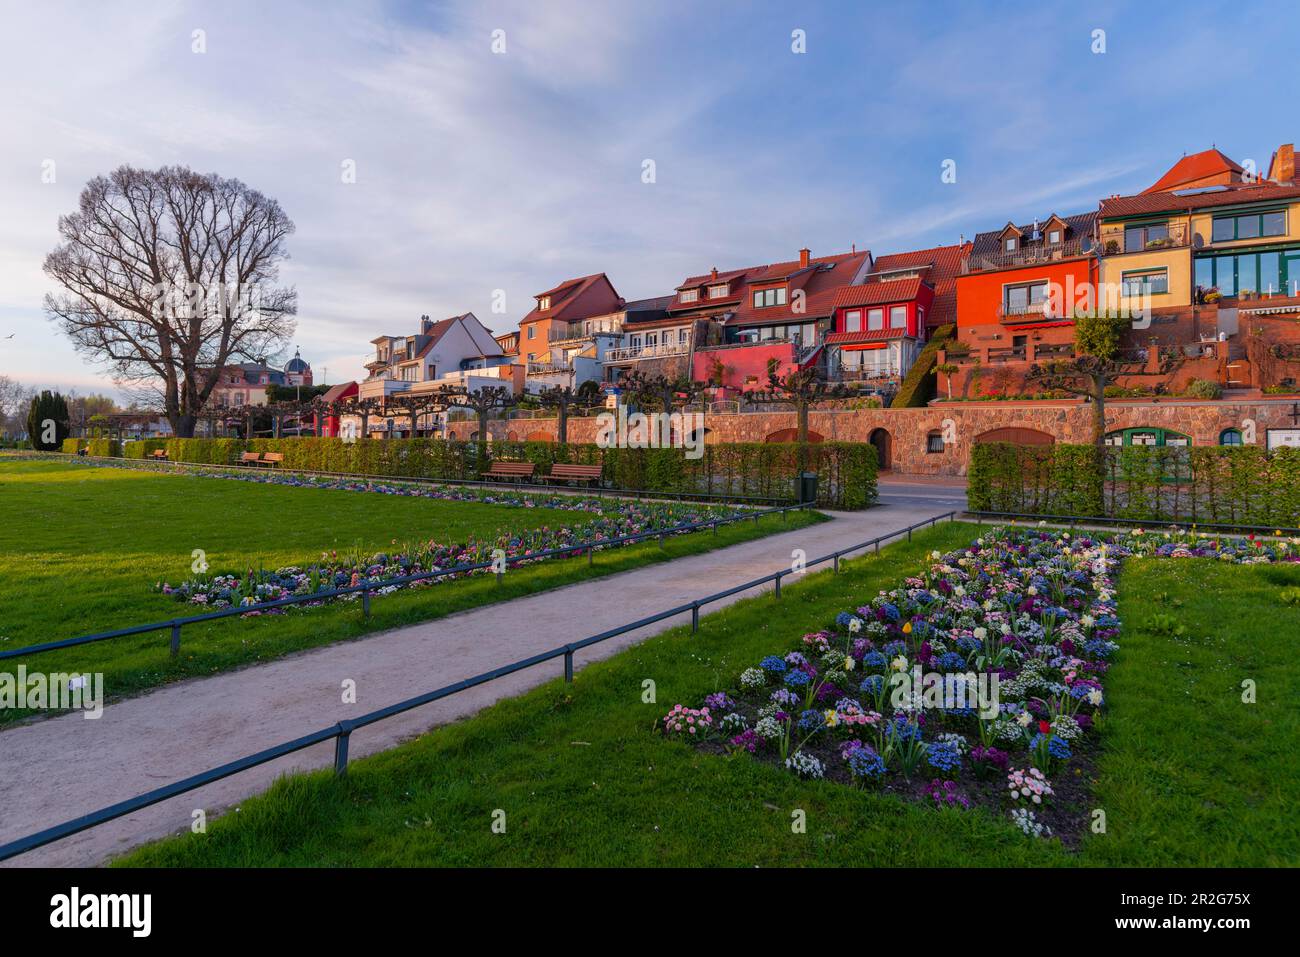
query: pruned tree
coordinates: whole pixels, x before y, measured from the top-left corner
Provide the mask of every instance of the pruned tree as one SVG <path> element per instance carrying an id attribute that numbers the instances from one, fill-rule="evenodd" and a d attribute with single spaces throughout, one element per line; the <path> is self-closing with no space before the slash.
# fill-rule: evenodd
<path id="1" fill-rule="evenodd" d="M 841 384 L 827 381 L 816 368 L 793 369 L 783 375 L 779 373 L 780 363 L 777 358 L 768 359 L 767 370 L 767 389 L 744 393 L 746 401 L 752 404 L 768 403 L 787 406 L 795 410 L 797 418 L 798 468 L 800 472 L 805 470 L 807 459 L 809 412 L 821 402 L 849 397 L 853 392 Z"/>
<path id="2" fill-rule="evenodd" d="M 478 459 L 480 463 L 486 462 L 487 434 L 487 424 L 490 413 L 497 409 L 506 409 L 517 404 L 517 400 L 512 390 L 505 386 L 485 386 L 476 390 L 449 395 L 449 405 L 471 409 L 476 412 L 478 420 Z"/>
<path id="3" fill-rule="evenodd" d="M 162 409 L 177 437 L 192 437 L 195 422 L 227 363 L 263 358 L 281 351 L 294 330 L 296 291 L 276 286 L 281 261 L 288 257 L 285 242 L 295 227 L 276 201 L 237 181 L 176 166 L 147 171 L 124 165 L 106 176 L 95 177 L 82 191 L 77 210 L 59 218 L 60 244 L 45 258 L 44 271 L 61 289 L 46 296 L 45 309 L 83 356 L 108 368 L 120 387 Z"/>
<path id="4" fill-rule="evenodd" d="M 633 370 L 622 377 L 618 383 L 625 393 L 637 406 L 670 414 L 688 405 L 703 392 L 706 384 L 696 382 L 685 376 L 669 377 L 662 374 L 648 374 L 638 370 Z"/>
<path id="5" fill-rule="evenodd" d="M 594 398 L 590 389 L 585 389 L 586 385 L 593 384 L 590 380 L 577 389 L 570 386 L 555 386 L 544 389 L 537 395 L 543 408 L 555 409 L 557 419 L 557 441 L 561 444 L 567 444 L 567 425 L 570 414 L 578 410 L 589 410 L 599 399 Z M 594 395 L 599 396 L 598 387 Z"/>
<path id="6" fill-rule="evenodd" d="M 947 391 L 947 398 L 952 399 L 952 376 L 959 371 L 959 366 L 953 363 L 946 362 L 937 365 L 934 370 L 936 374 L 941 374 L 945 376 Z"/>

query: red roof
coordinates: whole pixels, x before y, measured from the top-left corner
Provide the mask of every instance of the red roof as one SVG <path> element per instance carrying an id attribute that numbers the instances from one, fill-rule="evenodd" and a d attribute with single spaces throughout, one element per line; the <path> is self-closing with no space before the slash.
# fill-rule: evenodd
<path id="1" fill-rule="evenodd" d="M 920 269 L 928 264 L 929 268 L 922 277 L 934 287 L 934 298 L 926 317 L 926 328 L 932 328 L 956 322 L 956 279 L 961 272 L 962 264 L 970 254 L 971 243 L 937 247 L 882 256 L 874 262 L 877 274 L 909 268 Z"/>
<path id="2" fill-rule="evenodd" d="M 1213 148 L 1188 156 L 1184 156 L 1169 169 L 1156 183 L 1144 190 L 1143 194 L 1171 191 L 1217 176 L 1223 177 L 1223 183 L 1233 182 L 1234 174 L 1238 176 L 1244 172 L 1244 168 L 1218 150 Z"/>
<path id="3" fill-rule="evenodd" d="M 812 319 L 831 315 L 833 293 L 854 279 L 870 255 L 866 250 L 809 259 L 806 267 L 797 260 L 755 266 L 718 273 L 716 278 L 711 274 L 689 278 L 678 287 L 679 293 L 668 307 L 670 314 L 721 307 L 732 313 L 726 324 L 733 325 Z M 788 285 L 790 292 L 785 305 L 755 308 L 752 303 L 751 288 L 758 285 L 782 282 Z M 703 294 L 695 302 L 681 302 L 680 290 L 706 286 L 718 282 L 729 282 L 728 296 L 718 299 L 706 299 Z M 793 310 L 796 290 L 803 290 L 803 312 L 796 314 Z"/>
<path id="4" fill-rule="evenodd" d="M 587 316 L 567 316 L 569 309 L 588 289 L 602 281 L 609 285 L 613 298 L 618 299 L 616 291 L 604 272 L 564 281 L 550 290 L 537 294 L 536 298 L 549 296 L 551 300 L 550 307 L 544 310 L 535 307 L 521 320 L 520 324 L 547 319 L 587 318 Z"/>
<path id="5" fill-rule="evenodd" d="M 1300 186 L 1280 185 L 1268 182 L 1253 184 L 1236 184 L 1223 188 L 1209 187 L 1210 191 L 1179 195 L 1171 192 L 1147 193 L 1124 197 L 1114 197 L 1102 200 L 1099 214 L 1104 218 L 1124 217 L 1149 213 L 1188 211 L 1221 206 L 1226 206 L 1300 198 Z"/>
<path id="6" fill-rule="evenodd" d="M 910 301 L 917 297 L 923 282 L 920 275 L 908 278 L 882 281 L 878 280 L 855 286 L 842 287 L 836 291 L 833 302 L 836 307 L 847 306 L 863 306 Z M 922 271 L 928 271 L 928 267 L 923 267 Z"/>
<path id="7" fill-rule="evenodd" d="M 883 340 L 889 340 L 909 337 L 907 330 L 899 328 L 882 328 L 884 329 L 832 333 L 826 336 L 825 341 L 826 345 L 838 345 Z"/>

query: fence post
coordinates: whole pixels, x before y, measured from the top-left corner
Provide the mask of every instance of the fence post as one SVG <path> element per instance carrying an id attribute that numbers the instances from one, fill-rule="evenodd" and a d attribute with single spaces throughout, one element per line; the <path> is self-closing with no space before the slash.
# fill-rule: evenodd
<path id="1" fill-rule="evenodd" d="M 363 615 L 368 618 L 370 615 L 370 593 L 368 589 L 362 591 L 362 597 Z"/>
<path id="2" fill-rule="evenodd" d="M 699 601 L 692 602 L 692 633 L 697 633 L 699 625 Z"/>
<path id="3" fill-rule="evenodd" d="M 564 658 L 564 678 L 566 683 L 573 683 L 573 651 L 572 646 L 566 646 Z"/>
<path id="4" fill-rule="evenodd" d="M 838 574 L 840 570 L 840 553 L 836 552 L 833 557 L 833 570 L 835 574 Z"/>
<path id="5" fill-rule="evenodd" d="M 594 547 L 589 546 L 587 550 L 589 567 L 593 565 Z"/>
<path id="6" fill-rule="evenodd" d="M 348 762 L 348 750 L 351 725 L 347 722 L 338 722 L 339 733 L 336 738 L 335 757 L 335 772 L 338 777 L 346 774 Z"/>
<path id="7" fill-rule="evenodd" d="M 880 540 L 878 537 L 874 542 L 875 553 L 878 555 L 880 551 Z"/>
<path id="8" fill-rule="evenodd" d="M 181 630 L 182 625 L 178 622 L 173 622 L 171 626 L 170 647 L 170 654 L 172 658 L 178 657 L 180 648 Z"/>
<path id="9" fill-rule="evenodd" d="M 781 596 L 781 582 L 783 573 L 778 572 L 774 574 L 775 590 L 775 597 L 779 599 Z"/>

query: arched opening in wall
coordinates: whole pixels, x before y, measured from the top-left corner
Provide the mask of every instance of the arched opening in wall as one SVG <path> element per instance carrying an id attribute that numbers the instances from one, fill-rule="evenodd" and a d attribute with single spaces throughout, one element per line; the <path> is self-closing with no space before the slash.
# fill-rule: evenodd
<path id="1" fill-rule="evenodd" d="M 452 430 L 447 433 L 447 439 L 450 441 L 457 441 L 457 436 L 456 431 Z"/>
<path id="2" fill-rule="evenodd" d="M 1239 446 L 1243 444 L 1243 438 L 1242 433 L 1239 429 L 1233 428 L 1229 428 L 1222 431 L 1219 436 L 1219 445 L 1224 446 Z"/>
<path id="3" fill-rule="evenodd" d="M 554 442 L 553 438 L 547 433 L 543 431 L 535 431 L 526 435 L 526 441 L 531 442 Z"/>
<path id="4" fill-rule="evenodd" d="M 470 432 L 469 441 L 476 441 L 479 436 L 479 432 L 477 430 Z"/>
<path id="5" fill-rule="evenodd" d="M 1055 436 L 1039 430 L 1019 427 L 1005 427 L 987 431 L 976 436 L 974 440 L 977 443 L 1007 443 L 1020 445 L 1043 446 L 1055 444 Z"/>
<path id="6" fill-rule="evenodd" d="M 517 433 L 513 431 L 507 431 L 507 441 L 513 442 L 517 440 Z"/>
<path id="7" fill-rule="evenodd" d="M 789 443 L 798 441 L 798 428 L 788 428 L 772 432 L 765 437 L 764 442 L 769 443 Z M 825 437 L 809 428 L 807 435 L 808 443 L 822 443 Z"/>
<path id="8" fill-rule="evenodd" d="M 892 438 L 889 432 L 881 427 L 870 432 L 869 441 L 875 448 L 876 452 L 878 470 L 887 470 L 892 467 L 891 452 Z"/>
<path id="9" fill-rule="evenodd" d="M 707 427 L 694 430 L 690 435 L 689 442 L 692 446 L 706 442 L 706 436 L 714 430 Z"/>

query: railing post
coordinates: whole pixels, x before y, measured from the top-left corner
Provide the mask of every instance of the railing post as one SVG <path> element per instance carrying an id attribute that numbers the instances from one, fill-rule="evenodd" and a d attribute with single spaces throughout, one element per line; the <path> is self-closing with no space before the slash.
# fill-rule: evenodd
<path id="1" fill-rule="evenodd" d="M 339 722 L 339 732 L 336 738 L 335 753 L 335 774 L 340 777 L 346 774 L 348 762 L 348 751 L 351 726 L 345 722 Z"/>
<path id="2" fill-rule="evenodd" d="M 910 525 L 907 529 L 907 540 L 909 543 L 912 539 L 912 528 Z"/>
<path id="3" fill-rule="evenodd" d="M 172 658 L 177 658 L 180 650 L 181 630 L 182 625 L 178 622 L 173 622 L 171 626 L 170 647 L 170 654 Z"/>
<path id="4" fill-rule="evenodd" d="M 587 550 L 589 568 L 593 565 L 594 557 L 594 547 L 589 546 Z"/>
<path id="5" fill-rule="evenodd" d="M 662 532 L 658 537 L 658 543 L 660 548 L 663 549 L 665 544 L 665 536 Z"/>
<path id="6" fill-rule="evenodd" d="M 566 683 L 573 683 L 573 651 L 572 646 L 566 646 L 564 658 L 564 679 Z"/>
<path id="7" fill-rule="evenodd" d="M 699 625 L 699 601 L 692 602 L 692 633 L 697 633 Z"/>
<path id="8" fill-rule="evenodd" d="M 781 582 L 783 573 L 778 572 L 774 574 L 775 590 L 775 597 L 779 599 L 781 596 Z"/>
<path id="9" fill-rule="evenodd" d="M 368 618 L 370 615 L 370 593 L 368 589 L 362 591 L 362 598 L 363 616 Z"/>
<path id="10" fill-rule="evenodd" d="M 880 551 L 880 540 L 878 537 L 874 542 L 875 553 L 878 555 Z"/>
<path id="11" fill-rule="evenodd" d="M 840 570 L 840 553 L 836 552 L 833 557 L 833 570 L 835 574 L 838 574 Z"/>

